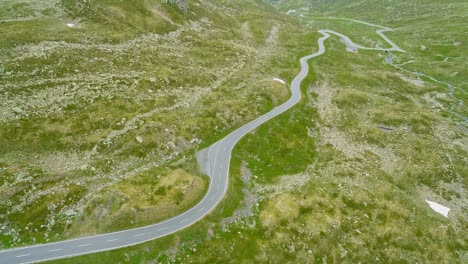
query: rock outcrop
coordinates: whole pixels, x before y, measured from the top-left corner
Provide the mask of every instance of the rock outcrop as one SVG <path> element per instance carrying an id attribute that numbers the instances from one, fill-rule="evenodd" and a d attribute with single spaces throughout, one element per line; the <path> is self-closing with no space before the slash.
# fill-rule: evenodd
<path id="1" fill-rule="evenodd" d="M 189 9 L 189 5 L 188 0 L 163 0 L 163 3 L 168 3 L 177 5 L 182 11 L 187 12 Z"/>

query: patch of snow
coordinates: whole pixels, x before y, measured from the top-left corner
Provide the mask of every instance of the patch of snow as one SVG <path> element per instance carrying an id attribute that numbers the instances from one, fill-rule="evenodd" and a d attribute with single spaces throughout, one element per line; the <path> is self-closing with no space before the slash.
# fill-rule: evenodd
<path id="1" fill-rule="evenodd" d="M 277 78 L 273 78 L 273 80 L 279 82 L 283 84 L 287 84 L 286 83 L 284 80 Z"/>
<path id="2" fill-rule="evenodd" d="M 290 10 L 285 13 L 288 15 L 292 13 L 296 12 L 296 10 Z"/>
<path id="3" fill-rule="evenodd" d="M 448 217 L 448 214 L 451 209 L 447 207 L 442 205 L 435 202 L 430 201 L 426 199 L 425 201 L 426 201 L 433 210 L 443 215 L 443 216 Z"/>
<path id="4" fill-rule="evenodd" d="M 69 27 L 74 27 L 77 26 L 73 23 L 67 23 L 66 25 Z"/>

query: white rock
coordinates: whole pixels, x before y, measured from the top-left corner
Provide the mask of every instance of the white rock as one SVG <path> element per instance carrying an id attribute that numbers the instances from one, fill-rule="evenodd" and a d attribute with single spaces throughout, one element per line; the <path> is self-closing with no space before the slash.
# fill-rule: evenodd
<path id="1" fill-rule="evenodd" d="M 12 109 L 15 113 L 20 114 L 24 111 L 20 108 L 18 107 L 13 107 Z"/>
<path id="2" fill-rule="evenodd" d="M 136 140 L 140 143 L 143 143 L 143 138 L 140 136 L 136 136 Z"/>
<path id="3" fill-rule="evenodd" d="M 65 210 L 64 215 L 69 216 L 74 216 L 76 213 L 74 210 L 70 209 L 66 211 Z"/>

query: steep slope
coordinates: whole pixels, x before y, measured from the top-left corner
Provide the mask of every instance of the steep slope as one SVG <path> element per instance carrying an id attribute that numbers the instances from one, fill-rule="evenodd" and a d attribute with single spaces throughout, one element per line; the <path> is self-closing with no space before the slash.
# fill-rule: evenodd
<path id="1" fill-rule="evenodd" d="M 199 173 L 193 154 L 287 99 L 288 89 L 273 77 L 290 81 L 298 72 L 298 58 L 317 51 L 318 29 L 338 31 L 366 48 L 388 45 L 376 32 L 380 27 L 351 20 L 335 19 L 345 17 L 393 28 L 384 34 L 407 52 L 388 52 L 348 48 L 338 36 L 332 36 L 325 42 L 326 52 L 311 61 L 311 72 L 302 87 L 303 98 L 295 107 L 253 131 L 236 146 L 230 168 L 230 187 L 225 198 L 213 213 L 191 227 L 164 238 L 133 247 L 60 261 L 55 263 L 179 263 L 256 263 L 465 263 L 467 258 L 467 197 L 466 77 L 466 38 L 464 34 L 466 5 L 463 1 L 351 1 L 274 1 L 276 9 L 258 1 L 45 1 L 9 0 L 1 9 L 0 46 L 0 108 L 0 236 L 3 248 L 128 228 L 160 221 L 187 209 L 203 195 L 208 181 Z M 433 211 L 425 200 L 435 201 L 451 208 L 447 218 Z"/>
<path id="2" fill-rule="evenodd" d="M 465 44 L 463 35 L 443 19 L 448 17 L 463 26 L 464 3 L 456 3 L 445 13 L 427 10 L 434 7 L 443 8 L 443 1 L 322 1 L 321 12 L 301 5 L 302 1 L 282 1 L 281 10 L 283 14 L 295 7 L 297 12 L 289 12 L 289 18 L 301 20 L 301 30 L 313 32 L 309 42 L 317 51 L 318 29 L 338 31 L 364 47 L 386 47 L 387 43 L 376 32 L 380 27 L 335 17 L 353 18 L 395 29 L 384 34 L 407 52 L 384 52 L 349 48 L 335 35 L 325 41 L 326 53 L 311 61 L 312 72 L 303 87 L 304 99 L 291 110 L 269 122 L 241 141 L 234 151 L 231 167 L 231 187 L 225 200 L 212 215 L 188 229 L 167 238 L 131 248 L 68 260 L 67 263 L 96 262 L 98 258 L 114 261 L 126 258 L 129 262 L 264 263 L 465 263 L 467 242 L 467 180 L 466 155 L 468 146 L 463 116 L 466 111 L 463 94 L 466 78 L 451 73 L 463 71 L 465 51 L 458 46 Z M 426 200 L 435 201 L 451 208 L 447 218 L 432 210 Z M 452 92 L 447 85 L 426 77 L 451 83 L 458 88 Z M 287 32 L 282 40 L 298 38 L 293 32 Z M 389 14 L 402 14 L 399 21 L 394 21 Z M 417 3 L 427 4 L 418 9 Z M 411 9 L 419 15 L 414 18 Z"/>
<path id="3" fill-rule="evenodd" d="M 201 146 L 208 144 L 230 129 L 251 120 L 287 98 L 287 88 L 272 81 L 274 77 L 288 78 L 293 75 L 294 56 L 299 46 L 291 40 L 279 43 L 279 33 L 287 30 L 300 36 L 296 24 L 286 21 L 269 6 L 249 1 L 222 4 L 216 1 L 48 1 L 8 0 L 0 8 L 1 19 L 0 36 L 0 146 L 0 213 L 3 247 L 42 242 L 120 229 L 157 222 L 186 210 L 201 198 L 207 186 L 207 180 L 200 175 L 192 153 Z"/>

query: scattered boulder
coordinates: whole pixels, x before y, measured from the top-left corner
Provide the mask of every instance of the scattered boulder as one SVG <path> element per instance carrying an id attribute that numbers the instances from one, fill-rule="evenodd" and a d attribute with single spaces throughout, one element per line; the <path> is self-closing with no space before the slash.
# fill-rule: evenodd
<path id="1" fill-rule="evenodd" d="M 387 127 L 383 126 L 377 126 L 378 128 L 384 131 L 392 131 L 395 129 Z"/>
<path id="2" fill-rule="evenodd" d="M 143 143 L 143 138 L 140 136 L 136 136 L 136 140 L 140 143 Z"/>
<path id="3" fill-rule="evenodd" d="M 23 112 L 23 111 L 21 108 L 17 107 L 13 107 L 12 110 L 17 114 L 22 114 Z"/>

